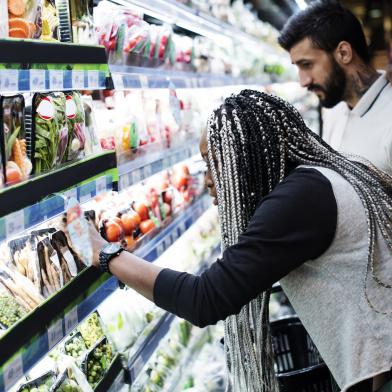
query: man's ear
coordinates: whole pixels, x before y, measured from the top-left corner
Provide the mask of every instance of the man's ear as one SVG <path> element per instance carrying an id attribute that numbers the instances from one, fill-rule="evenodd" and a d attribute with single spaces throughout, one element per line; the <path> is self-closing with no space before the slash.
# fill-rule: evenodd
<path id="1" fill-rule="evenodd" d="M 352 62 L 353 58 L 353 50 L 350 44 L 346 41 L 341 41 L 334 50 L 333 55 L 338 64 L 342 66 L 346 66 L 350 64 Z"/>

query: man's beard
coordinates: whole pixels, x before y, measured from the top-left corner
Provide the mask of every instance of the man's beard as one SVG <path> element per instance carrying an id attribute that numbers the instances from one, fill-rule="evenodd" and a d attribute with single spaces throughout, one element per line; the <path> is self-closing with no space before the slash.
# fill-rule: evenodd
<path id="1" fill-rule="evenodd" d="M 326 108 L 331 108 L 338 104 L 339 102 L 343 101 L 346 85 L 346 76 L 344 72 L 335 59 L 332 58 L 332 70 L 324 85 L 324 87 L 318 84 L 311 84 L 308 88 L 309 91 L 320 90 L 324 93 L 324 98 L 319 97 L 321 105 Z"/>

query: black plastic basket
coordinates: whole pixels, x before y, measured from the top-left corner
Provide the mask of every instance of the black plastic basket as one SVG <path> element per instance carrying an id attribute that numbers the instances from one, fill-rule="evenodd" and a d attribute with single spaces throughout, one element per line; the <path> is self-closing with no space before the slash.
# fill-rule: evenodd
<path id="1" fill-rule="evenodd" d="M 330 371 L 324 363 L 317 349 L 298 317 L 286 317 L 271 322 L 271 327 L 272 341 L 275 357 L 275 368 L 279 382 L 281 392 L 334 392 Z"/>

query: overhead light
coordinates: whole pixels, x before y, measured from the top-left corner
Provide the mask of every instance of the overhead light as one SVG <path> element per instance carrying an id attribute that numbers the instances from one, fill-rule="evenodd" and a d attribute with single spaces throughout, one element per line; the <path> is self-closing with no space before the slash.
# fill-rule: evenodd
<path id="1" fill-rule="evenodd" d="M 298 6 L 301 10 L 305 9 L 307 6 L 307 2 L 306 4 L 305 0 L 295 0 Z"/>

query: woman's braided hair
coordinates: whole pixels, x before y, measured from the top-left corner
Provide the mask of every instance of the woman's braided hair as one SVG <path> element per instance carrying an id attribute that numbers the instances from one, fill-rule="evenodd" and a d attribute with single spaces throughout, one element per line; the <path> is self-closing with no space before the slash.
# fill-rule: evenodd
<path id="1" fill-rule="evenodd" d="M 389 247 L 392 251 L 392 229 L 390 224 L 392 216 L 392 177 L 374 167 L 369 162 L 354 156 L 349 157 L 335 151 L 316 134 L 307 128 L 301 116 L 295 108 L 280 98 L 253 90 L 245 90 L 226 99 L 219 109 L 214 111 L 208 122 L 207 136 L 208 146 L 208 159 L 217 192 L 218 206 L 222 231 L 222 243 L 223 249 L 236 243 L 240 234 L 245 231 L 250 220 L 262 198 L 272 191 L 275 187 L 288 173 L 288 166 L 303 164 L 323 167 L 334 170 L 350 183 L 358 195 L 365 209 L 368 228 L 368 264 L 364 284 L 364 290 L 367 301 L 373 310 L 380 313 L 371 303 L 367 295 L 366 284 L 369 272 L 377 283 L 383 287 L 392 288 L 375 274 L 375 249 L 376 227 Z M 225 322 L 225 338 L 228 370 L 231 376 L 230 383 L 233 391 L 269 392 L 278 390 L 273 370 L 272 353 L 268 323 L 269 316 L 268 312 L 269 292 L 261 294 L 242 309 L 239 314 L 228 317 Z"/>

